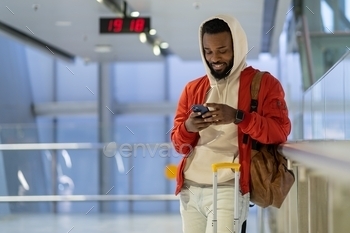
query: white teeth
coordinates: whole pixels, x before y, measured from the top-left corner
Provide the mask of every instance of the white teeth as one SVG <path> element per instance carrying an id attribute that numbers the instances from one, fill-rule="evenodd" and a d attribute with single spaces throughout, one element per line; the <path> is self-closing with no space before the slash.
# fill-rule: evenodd
<path id="1" fill-rule="evenodd" d="M 220 69 L 223 65 L 224 64 L 220 64 L 218 65 L 213 65 L 211 66 L 215 69 Z"/>

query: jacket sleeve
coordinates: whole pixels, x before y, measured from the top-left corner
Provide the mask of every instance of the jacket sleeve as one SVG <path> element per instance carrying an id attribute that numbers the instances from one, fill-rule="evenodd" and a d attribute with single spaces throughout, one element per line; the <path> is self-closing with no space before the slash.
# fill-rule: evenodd
<path id="1" fill-rule="evenodd" d="M 178 153 L 188 155 L 193 149 L 196 145 L 198 141 L 199 135 L 198 133 L 194 133 L 188 132 L 185 126 L 185 122 L 188 118 L 191 112 L 190 108 L 188 105 L 188 87 L 186 86 L 182 93 L 180 98 L 178 104 L 176 112 L 174 119 L 174 125 L 171 134 L 171 139 L 175 149 Z"/>
<path id="2" fill-rule="evenodd" d="M 245 118 L 239 125 L 243 133 L 250 135 L 250 137 L 262 143 L 267 144 L 277 144 L 286 142 L 291 130 L 291 124 L 290 120 L 288 116 L 288 111 L 286 103 L 284 98 L 285 96 L 284 91 L 279 81 L 271 76 L 265 78 L 269 78 L 263 94 L 259 94 L 258 105 L 258 113 L 254 112 L 253 113 L 245 112 Z M 261 89 L 260 92 L 264 90 Z"/>

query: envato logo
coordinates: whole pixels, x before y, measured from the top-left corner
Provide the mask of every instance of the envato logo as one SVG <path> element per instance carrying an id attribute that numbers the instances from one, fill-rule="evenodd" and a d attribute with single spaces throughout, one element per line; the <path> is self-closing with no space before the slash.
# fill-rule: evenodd
<path id="1" fill-rule="evenodd" d="M 136 144 L 124 143 L 119 145 L 115 142 L 110 142 L 104 146 L 103 151 L 104 155 L 108 157 L 112 157 L 116 155 L 126 158 L 135 157 L 149 157 L 153 158 L 157 156 L 162 158 L 173 157 L 178 157 L 181 156 L 177 153 L 172 153 L 174 149 L 170 143 L 157 143 L 153 144 L 143 143 L 134 143 Z M 192 146 L 188 144 L 184 144 L 179 147 L 179 151 L 183 151 L 188 150 L 192 151 Z"/>

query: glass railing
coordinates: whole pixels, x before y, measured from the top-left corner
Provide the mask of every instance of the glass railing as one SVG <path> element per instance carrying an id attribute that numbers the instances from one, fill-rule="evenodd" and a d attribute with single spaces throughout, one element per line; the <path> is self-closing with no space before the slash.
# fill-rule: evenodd
<path id="1" fill-rule="evenodd" d="M 281 151 L 289 158 L 296 175 L 296 182 L 287 199 L 280 210 L 273 210 L 269 209 L 262 213 L 276 212 L 274 218 L 269 217 L 269 222 L 274 222 L 275 227 L 268 231 L 263 230 L 260 232 L 311 233 L 330 233 L 335 232 L 347 233 L 350 228 L 350 217 L 349 206 L 342 203 L 347 203 L 350 192 L 350 158 L 347 154 L 350 150 L 350 50 L 343 57 L 322 76 L 319 80 L 305 91 L 303 105 L 303 140 L 295 142 L 290 141 L 281 147 Z"/>
<path id="2" fill-rule="evenodd" d="M 304 139 L 350 139 L 350 51 L 348 51 L 326 74 L 321 77 L 319 81 L 312 86 L 305 92 L 304 99 Z"/>
<path id="3" fill-rule="evenodd" d="M 167 128 L 161 123 L 144 125 L 137 123 L 125 125 L 117 124 L 113 138 L 118 138 L 102 144 L 98 142 L 98 134 L 99 128 L 94 124 L 60 124 L 53 128 L 51 123 L 46 124 L 0 125 L 1 140 L 0 149 L 0 205 L 5 213 L 37 212 L 82 213 L 89 210 L 93 206 L 92 212 L 100 212 L 99 206 L 108 203 L 109 212 L 126 213 L 147 213 L 178 212 L 178 203 L 172 201 L 179 199 L 174 195 L 175 187 L 175 167 L 181 158 L 181 155 L 177 154 L 170 143 L 165 141 L 159 143 L 161 139 L 170 138 Z"/>

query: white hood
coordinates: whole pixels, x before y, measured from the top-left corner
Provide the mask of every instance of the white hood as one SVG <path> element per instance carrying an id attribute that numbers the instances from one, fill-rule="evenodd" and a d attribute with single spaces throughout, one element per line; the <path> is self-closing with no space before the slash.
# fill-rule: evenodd
<path id="1" fill-rule="evenodd" d="M 212 19 L 217 18 L 225 21 L 228 25 L 231 30 L 231 33 L 233 41 L 234 58 L 233 63 L 233 67 L 230 72 L 226 79 L 230 80 L 231 79 L 237 79 L 240 75 L 241 71 L 246 68 L 246 56 L 248 52 L 248 45 L 246 36 L 245 32 L 238 21 L 234 17 L 226 15 L 217 15 L 206 20 L 200 25 L 199 32 L 199 42 L 202 60 L 206 69 L 206 73 L 209 78 L 211 86 L 216 84 L 216 80 L 212 75 L 205 59 L 203 47 L 202 34 L 202 27 L 204 23 Z"/>

